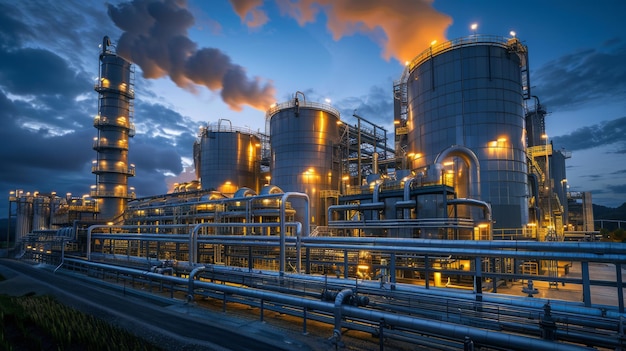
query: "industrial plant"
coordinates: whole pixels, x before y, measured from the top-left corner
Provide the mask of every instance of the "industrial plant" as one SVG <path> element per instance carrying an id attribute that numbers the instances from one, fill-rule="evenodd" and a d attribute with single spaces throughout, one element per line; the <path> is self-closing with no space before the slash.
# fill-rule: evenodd
<path id="1" fill-rule="evenodd" d="M 127 280 L 150 286 L 166 286 L 173 296 L 192 302 L 200 296 L 259 307 L 262 320 L 264 308 L 301 317 L 305 331 L 307 319 L 328 323 L 331 343 L 341 345 L 345 330 L 359 330 L 443 350 L 466 348 L 468 341 L 492 350 L 535 350 L 622 349 L 626 344 L 623 321 L 625 315 L 621 268 L 626 252 L 622 245 L 597 241 L 589 193 L 568 192 L 565 162 L 572 154 L 551 144 L 545 126 L 546 108 L 531 91 L 528 49 L 518 38 L 475 34 L 433 45 L 408 62 L 388 94 L 394 105 L 393 131 L 371 121 L 377 116 L 343 115 L 331 104 L 311 101 L 299 90 L 288 100 L 267 107 L 264 133 L 237 126 L 225 118 L 203 124 L 192 147 L 196 179 L 176 186 L 170 193 L 137 198 L 127 179 L 136 175 L 128 140 L 134 136 L 134 66 L 115 53 L 107 36 L 103 40 L 97 84 L 98 108 L 94 123 L 97 134 L 93 141 L 95 183 L 84 197 L 20 190 L 10 194 L 10 215 L 15 217 L 16 244 L 12 257 L 51 265 L 56 269 Z M 567 284 L 581 287 L 581 301 L 536 299 L 539 283 L 556 291 Z M 590 263 L 615 265 L 613 280 L 590 277 Z M 610 289 L 615 299 L 608 305 L 593 299 L 598 287 Z M 581 272 L 576 277 L 568 273 L 575 267 Z M 502 290 L 521 292 L 509 296 Z"/>

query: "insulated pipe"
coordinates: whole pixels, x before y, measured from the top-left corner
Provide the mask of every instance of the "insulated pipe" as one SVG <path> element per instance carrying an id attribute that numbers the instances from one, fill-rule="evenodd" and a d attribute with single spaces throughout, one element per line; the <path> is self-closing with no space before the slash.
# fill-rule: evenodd
<path id="1" fill-rule="evenodd" d="M 570 344 L 560 343 L 553 341 L 532 338 L 528 336 L 517 335 L 460 325 L 446 322 L 442 322 L 431 320 L 426 320 L 390 313 L 358 308 L 346 305 L 339 306 L 344 315 L 352 317 L 364 319 L 370 321 L 378 321 L 382 320 L 387 324 L 427 333 L 434 335 L 443 336 L 456 340 L 464 340 L 465 337 L 469 337 L 473 341 L 482 344 L 491 346 L 502 347 L 513 350 L 553 351 L 557 350 L 562 351 L 589 350 L 589 348 Z"/>
<path id="2" fill-rule="evenodd" d="M 458 145 L 452 145 L 437 155 L 434 161 L 435 164 L 441 164 L 443 160 L 448 157 L 457 156 L 464 160 L 470 169 L 468 177 L 470 187 L 469 188 L 469 197 L 476 199 L 480 199 L 481 194 L 480 183 L 480 167 L 478 158 L 472 150 L 464 146 Z"/>
<path id="3" fill-rule="evenodd" d="M 491 222 L 492 218 L 492 215 L 491 208 L 490 204 L 484 201 L 468 198 L 455 198 L 457 199 L 452 199 L 447 202 L 450 204 L 465 204 L 474 206 L 478 206 L 483 208 L 483 212 L 485 219 Z"/>
<path id="4" fill-rule="evenodd" d="M 416 178 L 417 177 L 406 177 L 404 180 L 403 197 L 403 201 L 409 201 L 410 199 L 410 189 L 411 185 Z"/>
<path id="5" fill-rule="evenodd" d="M 410 197 L 410 189 L 413 182 L 416 178 L 417 177 L 406 177 L 405 179 L 404 177 L 403 199 L 402 204 L 408 204 L 411 202 Z M 404 208 L 403 211 L 403 218 L 405 219 L 409 218 L 409 215 L 410 211 L 408 208 Z M 396 206 L 400 206 L 401 205 L 397 202 L 396 201 Z M 412 201 L 412 204 L 415 204 L 415 201 Z M 411 206 L 406 206 L 409 207 Z"/>
<path id="6" fill-rule="evenodd" d="M 380 191 L 381 185 L 383 181 L 381 180 L 377 180 L 374 186 L 372 197 L 372 202 L 375 203 L 383 203 L 379 201 L 380 196 Z M 375 221 L 380 219 L 380 212 L 375 210 L 372 214 L 372 219 L 373 217 Z M 382 209 L 383 207 L 384 209 L 384 203 L 383 205 Z"/>
<path id="7" fill-rule="evenodd" d="M 373 210 L 380 209 L 384 208 L 384 202 L 373 202 L 375 203 L 354 204 L 336 205 L 332 205 L 328 207 L 327 213 L 329 220 L 333 212 L 351 210 L 355 210 L 359 211 L 364 210 Z"/>
<path id="8" fill-rule="evenodd" d="M 372 323 L 379 323 L 382 319 L 386 324 L 408 328 L 414 331 L 425 332 L 457 340 L 463 340 L 467 335 L 473 340 L 488 345 L 493 345 L 508 348 L 506 349 L 548 351 L 558 350 L 567 351 L 589 350 L 589 348 L 538 339 L 477 328 L 461 326 L 457 324 L 427 320 L 401 315 L 342 305 L 336 306 L 341 294 L 344 298 L 348 293 L 352 293 L 352 289 L 344 289 L 338 295 L 334 304 L 303 298 L 295 297 L 279 293 L 219 284 L 201 281 L 197 281 L 193 284 L 199 288 L 209 289 L 226 293 L 244 296 L 326 312 L 333 313 L 336 321 L 338 316 L 340 321 L 343 315 L 367 320 Z M 67 260 L 94 267 L 113 269 L 124 273 L 144 276 L 173 283 L 182 284 L 189 283 L 186 279 L 137 270 L 129 268 L 119 267 L 73 259 Z M 337 327 L 332 333 L 336 333 Z"/>
<path id="9" fill-rule="evenodd" d="M 593 257 L 600 262 L 602 257 L 607 254 L 626 255 L 626 247 L 620 243 L 598 242 L 560 242 L 559 245 L 549 242 L 501 240 L 487 241 L 426 239 L 373 237 L 363 237 L 359 238 L 345 237 L 306 237 L 304 241 L 314 243 L 360 243 L 383 246 L 388 245 L 397 245 L 428 248 L 461 248 L 495 250 L 493 249 L 532 250 L 546 252 L 565 252 L 569 253 L 576 252 L 597 255 Z"/>
<path id="10" fill-rule="evenodd" d="M 539 191 L 538 178 L 536 174 L 534 173 L 528 173 L 528 178 L 532 186 L 532 189 L 533 195 L 535 199 L 534 203 L 535 215 L 535 220 L 538 221 L 542 218 L 541 213 L 541 209 L 537 204 L 537 200 L 539 197 Z"/>
<path id="11" fill-rule="evenodd" d="M 332 339 L 333 337 L 333 343 L 338 344 L 341 339 L 341 331 L 342 311 L 341 307 L 345 298 L 353 294 L 353 289 L 342 289 L 337 295 L 334 302 L 334 327 L 333 334 Z"/>
<path id="12" fill-rule="evenodd" d="M 207 267 L 205 266 L 200 266 L 195 268 L 189 273 L 188 284 L 188 290 L 187 301 L 190 302 L 193 300 L 194 294 L 194 283 L 195 277 L 197 274 L 205 271 Z"/>
<path id="13" fill-rule="evenodd" d="M 380 187 L 383 181 L 377 180 L 375 185 L 374 185 L 372 201 L 374 203 L 378 203 L 379 201 L 379 197 Z"/>
<path id="14" fill-rule="evenodd" d="M 246 228 L 263 226 L 264 227 L 280 227 L 280 239 L 279 237 L 281 258 L 283 273 L 284 271 L 284 263 L 286 240 L 285 238 L 286 234 L 286 227 L 296 227 L 296 237 L 302 237 L 302 225 L 298 222 L 294 222 L 284 223 L 284 211 L 280 211 L 283 213 L 280 223 L 201 223 L 196 225 L 191 231 L 189 238 L 189 261 L 192 265 L 197 264 L 197 256 L 196 258 L 198 243 L 198 233 L 201 228 L 210 227 L 241 227 Z M 296 268 L 299 272 L 300 266 L 300 256 L 299 254 L 296 263 Z M 300 253 L 300 248 L 297 246 L 297 252 Z M 296 239 L 297 244 L 299 244 L 301 240 Z"/>
<path id="15" fill-rule="evenodd" d="M 552 307 L 552 311 L 579 315 L 580 316 L 591 316 L 598 317 L 606 315 L 610 318 L 619 318 L 620 314 L 611 310 L 602 312 L 600 308 L 586 307 L 579 303 L 560 303 L 554 300 L 549 300 L 541 298 L 528 298 L 486 293 L 483 296 L 483 302 L 509 306 L 527 308 L 542 309 L 546 302 L 550 302 Z M 448 289 L 425 289 L 424 287 L 399 284 L 396 288 L 396 293 L 401 293 L 418 294 L 425 297 L 429 295 L 433 295 L 437 298 L 447 298 L 473 301 L 474 297 L 473 293 L 462 291 L 455 291 Z M 320 283 L 328 283 L 334 285 L 353 285 L 354 281 L 345 279 L 324 277 L 296 274 L 290 274 L 290 278 L 314 281 Z M 144 274 L 145 271 L 129 268 L 121 267 L 75 259 L 66 258 L 66 262 L 72 262 L 96 267 L 104 269 L 109 269 L 119 271 L 130 274 Z M 166 280 L 171 283 L 185 283 L 175 280 L 180 278 L 169 276 L 163 276 L 155 273 L 151 273 L 150 277 L 156 279 Z M 374 290 L 381 289 L 378 282 L 362 281 L 359 285 Z M 212 266 L 212 270 L 223 273 L 237 271 L 238 268 L 217 266 Z M 261 273 L 272 277 L 276 277 L 276 272 L 270 271 Z"/>
<path id="16" fill-rule="evenodd" d="M 57 270 L 62 267 L 65 262 L 65 242 L 66 238 L 62 237 L 61 240 L 62 244 L 61 261 L 59 265 L 54 269 L 53 273 L 56 273 Z"/>
<path id="17" fill-rule="evenodd" d="M 280 242 L 279 275 L 283 277 L 285 269 L 285 224 L 286 220 L 285 216 L 286 206 L 287 199 L 294 197 L 303 199 L 305 202 L 305 215 L 304 213 L 306 237 L 310 232 L 310 215 L 309 211 L 310 205 L 308 194 L 293 192 L 288 192 L 283 194 L 282 194 L 280 206 Z M 300 274 L 301 252 L 300 248 L 298 244 L 297 253 L 297 265 L 296 269 Z"/>
<path id="18" fill-rule="evenodd" d="M 314 244 L 304 241 L 303 244 L 305 248 L 320 248 L 344 250 L 363 250 L 392 253 L 407 253 L 423 255 L 447 257 L 451 255 L 465 256 L 496 257 L 511 257 L 527 259 L 540 259 L 547 260 L 600 262 L 615 263 L 620 263 L 624 261 L 624 254 L 611 254 L 601 255 L 601 260 L 598 255 L 594 254 L 558 252 L 522 251 L 498 250 L 476 250 L 461 248 L 431 248 L 403 246 L 395 246 L 361 245 L 357 243 L 349 244 Z M 402 245 L 402 241 L 397 244 Z"/>
<path id="19" fill-rule="evenodd" d="M 190 226 L 186 224 L 180 224 L 178 225 L 93 225 L 88 228 L 87 237 L 87 253 L 86 251 L 87 260 L 90 260 L 91 256 L 91 246 L 92 230 L 102 228 L 119 229 L 136 229 L 167 228 L 184 228 Z"/>
<path id="20" fill-rule="evenodd" d="M 155 273 L 148 271 L 131 268 L 100 263 L 87 261 L 80 259 L 65 258 L 65 262 L 69 262 L 101 269 L 107 269 L 113 271 L 131 275 L 138 275 L 149 278 L 175 284 L 182 284 L 186 285 L 188 283 L 186 279 L 174 276 L 166 275 Z"/>

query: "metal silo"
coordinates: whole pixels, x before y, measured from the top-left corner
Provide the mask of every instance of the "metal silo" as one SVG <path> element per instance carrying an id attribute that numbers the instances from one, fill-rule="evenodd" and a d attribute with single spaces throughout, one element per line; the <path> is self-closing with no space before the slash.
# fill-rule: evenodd
<path id="1" fill-rule="evenodd" d="M 478 160 L 480 181 L 478 194 L 472 194 L 472 186 L 468 180 L 472 173 L 471 166 L 461 157 L 449 157 L 441 162 L 444 167 L 442 176 L 448 181 L 453 181 L 460 197 L 476 198 L 491 204 L 496 228 L 521 228 L 527 221 L 528 214 L 527 195 L 527 169 L 525 145 L 523 101 L 528 95 L 527 49 L 515 38 L 474 35 L 433 46 L 415 58 L 407 67 L 408 73 L 406 82 L 408 102 L 408 152 L 412 169 L 420 169 L 432 164 L 439 154 L 452 147 L 460 147 L 471 150 Z"/>
<path id="2" fill-rule="evenodd" d="M 39 230 L 50 229 L 51 203 L 51 198 L 47 196 L 35 193 L 33 200 L 33 219 L 32 230 Z"/>
<path id="3" fill-rule="evenodd" d="M 99 134 L 94 139 L 93 147 L 97 154 L 97 158 L 92 166 L 92 173 L 96 174 L 96 185 L 92 187 L 90 195 L 98 201 L 99 219 L 110 220 L 118 219 L 125 210 L 127 200 L 132 196 L 128 190 L 128 178 L 135 175 L 134 166 L 128 164 L 128 156 L 129 138 L 134 136 L 133 113 L 133 107 L 132 100 L 134 99 L 133 80 L 134 69 L 130 63 L 110 50 L 110 42 L 108 37 L 104 37 L 100 58 L 100 76 L 95 86 L 95 90 L 99 93 L 98 108 L 98 114 L 94 120 L 94 125 Z"/>
<path id="4" fill-rule="evenodd" d="M 326 225 L 326 209 L 338 195 L 339 186 L 341 177 L 341 159 L 336 151 L 340 140 L 339 129 L 340 116 L 339 111 L 326 104 L 307 102 L 303 94 L 298 92 L 294 99 L 274 106 L 267 111 L 266 118 L 270 121 L 271 167 L 271 183 L 279 187 L 286 192 L 292 191 L 305 193 L 310 197 L 311 225 Z M 301 99 L 297 98 L 300 93 Z"/>
<path id="5" fill-rule="evenodd" d="M 259 183 L 261 148 L 261 141 L 259 136 L 248 130 L 233 127 L 230 121 L 222 119 L 215 124 L 211 124 L 200 129 L 199 138 L 194 147 L 194 157 L 201 181 L 202 189 L 214 189 L 226 194 L 231 194 L 240 188 L 245 187 L 259 191 Z"/>
<path id="6" fill-rule="evenodd" d="M 33 203 L 34 197 L 29 193 L 24 194 L 20 191 L 14 199 L 16 204 L 16 216 L 15 243 L 19 242 L 32 231 L 33 219 Z"/>

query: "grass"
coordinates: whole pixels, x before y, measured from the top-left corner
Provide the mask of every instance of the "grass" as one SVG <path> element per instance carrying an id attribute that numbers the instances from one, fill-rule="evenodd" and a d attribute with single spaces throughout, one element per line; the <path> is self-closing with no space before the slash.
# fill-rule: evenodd
<path id="1" fill-rule="evenodd" d="M 61 304 L 49 295 L 37 296 L 29 294 L 19 297 L 0 295 L 0 350 L 110 350 L 149 351 L 161 349 L 123 329 L 117 327 L 97 318 Z"/>

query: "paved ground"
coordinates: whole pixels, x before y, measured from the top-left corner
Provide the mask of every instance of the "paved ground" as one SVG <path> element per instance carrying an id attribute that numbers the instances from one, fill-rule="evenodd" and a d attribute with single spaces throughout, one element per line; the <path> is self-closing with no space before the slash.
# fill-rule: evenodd
<path id="1" fill-rule="evenodd" d="M 582 286 L 577 284 L 559 284 L 550 286 L 549 282 L 544 282 L 534 281 L 534 286 L 539 292 L 533 296 L 539 298 L 554 299 L 578 302 L 583 302 Z M 595 286 L 591 288 L 591 298 L 592 304 L 614 306 L 618 306 L 617 292 L 616 288 Z M 590 279 L 597 280 L 616 281 L 616 276 L 615 266 L 611 264 L 599 263 L 590 263 L 589 268 Z M 526 296 L 522 289 L 527 283 L 518 282 L 505 287 L 498 287 L 498 293 L 520 296 Z M 569 272 L 565 274 L 562 268 L 559 275 L 568 278 L 581 278 L 581 269 L 579 263 L 575 263 L 569 268 Z M 626 268 L 622 268 L 622 274 L 624 280 L 626 277 Z M 624 302 L 626 305 L 626 291 L 623 287 L 624 297 Z M 564 265 L 561 262 L 560 266 Z"/>

